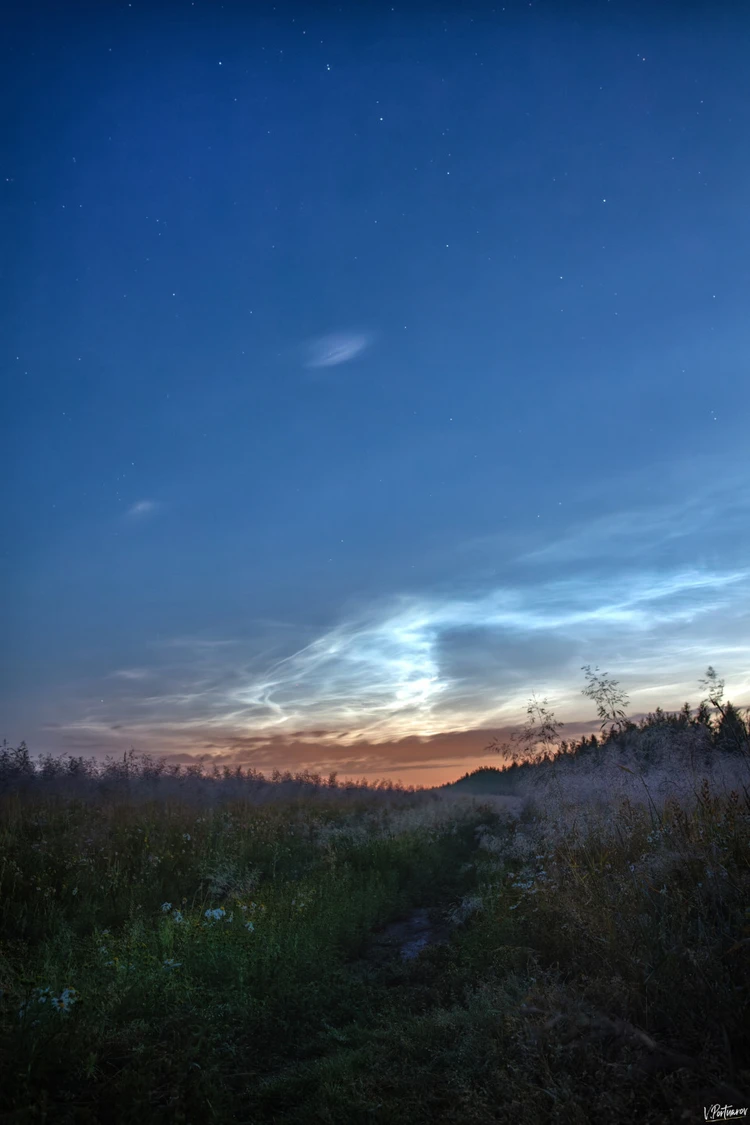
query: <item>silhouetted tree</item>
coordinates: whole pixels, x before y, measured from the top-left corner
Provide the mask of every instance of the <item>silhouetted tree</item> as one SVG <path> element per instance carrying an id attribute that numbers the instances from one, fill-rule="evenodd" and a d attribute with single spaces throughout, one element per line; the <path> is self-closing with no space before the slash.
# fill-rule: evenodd
<path id="1" fill-rule="evenodd" d="M 746 753 L 750 752 L 750 741 L 748 728 L 740 713 L 730 701 L 723 706 L 721 716 L 716 734 L 716 744 L 717 748 L 733 752 Z"/>
<path id="2" fill-rule="evenodd" d="M 718 711 L 720 716 L 718 726 L 714 727 L 712 723 L 707 724 L 715 731 L 715 745 L 719 748 L 750 755 L 750 710 L 747 721 L 743 720 L 738 710 L 731 702 L 723 703 L 725 681 L 719 678 L 714 668 L 709 665 L 705 678 L 698 682 L 707 689 L 707 699 L 701 703 L 701 709 L 708 710 L 706 703 L 710 702 Z"/>
<path id="3" fill-rule="evenodd" d="M 706 702 L 702 701 L 699 705 L 695 716 L 693 720 L 694 725 L 700 725 L 704 726 L 710 730 L 713 729 L 712 718 L 711 711 Z"/>

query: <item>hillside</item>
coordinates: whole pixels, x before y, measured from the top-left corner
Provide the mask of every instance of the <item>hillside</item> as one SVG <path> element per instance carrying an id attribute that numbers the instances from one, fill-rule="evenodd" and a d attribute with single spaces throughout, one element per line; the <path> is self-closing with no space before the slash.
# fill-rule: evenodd
<path id="1" fill-rule="evenodd" d="M 439 791 L 446 792 L 455 792 L 464 794 L 513 796 L 516 791 L 516 786 L 513 778 L 509 776 L 506 770 L 501 770 L 495 767 L 483 767 L 466 774 L 454 781 L 435 788 Z"/>

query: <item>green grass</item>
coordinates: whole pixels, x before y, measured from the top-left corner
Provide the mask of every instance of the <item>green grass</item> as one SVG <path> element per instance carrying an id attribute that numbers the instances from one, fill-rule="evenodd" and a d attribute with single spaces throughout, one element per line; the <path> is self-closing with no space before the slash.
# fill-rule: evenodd
<path id="1" fill-rule="evenodd" d="M 704 1103 L 746 1104 L 750 1091 L 750 808 L 736 793 L 714 791 L 707 781 L 691 802 L 651 804 L 622 798 L 604 810 L 590 804 L 585 819 L 561 805 L 527 810 L 519 823 L 476 801 L 413 795 L 314 793 L 264 804 L 238 799 L 203 809 L 175 797 L 144 802 L 114 791 L 105 800 L 55 795 L 42 787 L 8 788 L 0 798 L 0 1122 L 295 1122 L 454 1123 L 702 1120 Z M 428 948 L 414 961 L 368 959 L 369 934 L 418 905 L 455 915 L 450 942 Z"/>

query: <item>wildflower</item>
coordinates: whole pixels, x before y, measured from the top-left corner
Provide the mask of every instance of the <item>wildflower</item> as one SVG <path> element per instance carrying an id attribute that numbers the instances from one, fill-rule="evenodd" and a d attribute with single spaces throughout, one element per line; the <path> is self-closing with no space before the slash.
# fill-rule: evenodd
<path id="1" fill-rule="evenodd" d="M 161 907 L 162 912 L 168 913 L 172 908 L 172 904 L 169 902 L 164 902 Z"/>
<path id="2" fill-rule="evenodd" d="M 108 950 L 106 946 L 102 946 L 100 947 L 99 948 L 99 952 L 103 954 L 107 954 Z"/>
<path id="3" fill-rule="evenodd" d="M 240 908 L 242 912 L 247 912 L 248 908 L 246 905 L 241 905 Z"/>
<path id="4" fill-rule="evenodd" d="M 65 988 L 60 996 L 52 999 L 52 1006 L 55 1010 L 67 1012 L 77 1001 L 77 991 L 73 988 Z"/>
<path id="5" fill-rule="evenodd" d="M 176 968 L 181 966 L 183 963 L 175 961 L 173 958 L 168 958 L 163 961 L 163 967 L 166 969 Z"/>
<path id="6" fill-rule="evenodd" d="M 188 833 L 184 833 L 183 836 L 183 840 L 187 842 L 191 842 L 191 835 Z"/>
<path id="7" fill-rule="evenodd" d="M 249 932 L 253 932 L 255 928 L 253 922 L 249 921 L 245 924 L 244 928 Z"/>
<path id="8" fill-rule="evenodd" d="M 185 923 L 185 920 L 182 914 L 179 910 L 174 910 L 172 917 L 174 922 L 178 924 Z"/>
<path id="9" fill-rule="evenodd" d="M 511 910 L 516 910 L 519 904 L 517 903 L 512 905 L 508 908 Z"/>
<path id="10" fill-rule="evenodd" d="M 220 920 L 225 914 L 224 908 L 217 908 L 213 909 L 206 909 L 204 916 L 209 919 L 214 920 Z"/>

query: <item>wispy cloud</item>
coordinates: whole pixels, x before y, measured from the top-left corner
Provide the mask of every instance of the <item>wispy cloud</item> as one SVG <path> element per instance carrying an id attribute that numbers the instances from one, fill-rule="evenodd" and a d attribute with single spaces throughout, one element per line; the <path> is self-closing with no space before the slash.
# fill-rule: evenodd
<path id="1" fill-rule="evenodd" d="M 126 513 L 128 517 L 135 518 L 141 518 L 153 513 L 159 508 L 158 503 L 152 500 L 142 500 L 133 504 Z"/>
<path id="2" fill-rule="evenodd" d="M 230 755 L 261 767 L 313 765 L 370 774 L 415 768 L 427 772 L 481 754 L 489 733 L 524 722 L 530 691 L 546 696 L 571 737 L 593 719 L 593 708 L 582 699 L 582 664 L 593 663 L 617 676 L 630 696 L 631 715 L 700 699 L 698 681 L 709 662 L 719 669 L 734 702 L 742 706 L 750 692 L 750 569 L 732 543 L 742 542 L 743 501 L 735 480 L 712 478 L 709 471 L 702 483 L 685 473 L 677 496 L 569 522 L 537 547 L 526 541 L 512 553 L 501 536 L 477 539 L 450 555 L 455 578 L 419 594 L 395 593 L 351 601 L 329 627 L 312 632 L 309 624 L 254 618 L 251 639 L 184 633 L 152 642 L 148 668 L 121 668 L 109 675 L 121 681 L 116 693 L 99 689 L 59 731 L 75 747 L 157 749 L 164 753 Z M 504 559 L 501 575 L 489 572 L 479 562 L 491 554 Z"/>
<path id="3" fill-rule="evenodd" d="M 581 663 L 597 663 L 617 674 L 631 694 L 632 712 L 637 712 L 641 689 L 646 710 L 654 705 L 652 688 L 669 666 L 676 706 L 696 695 L 698 678 L 711 660 L 742 690 L 750 689 L 742 621 L 737 618 L 737 637 L 725 634 L 721 646 L 688 650 L 674 642 L 674 632 L 689 627 L 693 636 L 704 623 L 732 618 L 732 606 L 750 604 L 750 570 L 710 572 L 693 569 L 591 578 L 590 574 L 518 588 L 500 587 L 462 598 L 401 596 L 368 606 L 261 671 L 242 668 L 236 648 L 224 649 L 221 642 L 204 642 L 203 650 L 186 648 L 184 665 L 148 694 L 119 701 L 117 714 L 108 703 L 94 702 L 81 720 L 64 726 L 73 739 L 93 737 L 100 747 L 111 741 L 112 721 L 128 719 L 119 735 L 130 744 L 176 752 L 205 747 L 238 754 L 244 745 L 253 763 L 278 764 L 298 755 L 333 762 L 333 769 L 357 759 L 381 770 L 464 755 L 456 732 L 485 732 L 523 722 L 530 690 L 543 692 L 566 724 L 588 722 L 581 696 Z"/>
<path id="4" fill-rule="evenodd" d="M 601 514 L 583 514 L 569 518 L 568 526 L 542 543 L 516 556 L 519 565 L 571 570 L 579 564 L 635 565 L 640 559 L 657 557 L 702 559 L 742 557 L 750 518 L 750 497 L 744 484 L 750 475 L 750 462 L 741 470 L 730 471 L 716 457 L 696 455 L 688 459 L 671 463 L 655 481 L 652 469 L 635 468 L 618 476 L 616 482 L 606 476 L 579 484 L 572 502 L 584 510 L 605 503 L 608 510 Z M 450 551 L 466 567 L 472 567 L 475 560 L 506 557 L 509 537 L 505 531 L 466 538 Z M 630 492 L 650 499 L 629 505 L 621 499 L 615 504 L 611 499 Z M 539 539 L 545 534 L 541 524 L 539 530 L 528 537 Z"/>
<path id="5" fill-rule="evenodd" d="M 323 336 L 309 342 L 306 346 L 305 366 L 309 368 L 320 368 L 338 365 L 346 362 L 357 356 L 372 342 L 371 334 L 360 332 L 338 332 Z"/>

